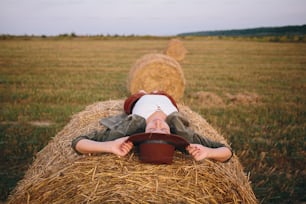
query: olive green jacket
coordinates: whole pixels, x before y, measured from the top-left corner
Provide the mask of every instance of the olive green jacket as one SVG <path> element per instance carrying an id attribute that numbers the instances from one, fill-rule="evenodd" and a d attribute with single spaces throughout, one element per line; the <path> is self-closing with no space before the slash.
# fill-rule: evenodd
<path id="1" fill-rule="evenodd" d="M 140 116 L 131 114 L 127 115 L 126 113 L 122 113 L 122 114 L 105 118 L 103 118 L 99 123 L 107 128 L 102 131 L 95 131 L 87 135 L 83 135 L 79 136 L 72 141 L 72 148 L 79 154 L 75 147 L 78 142 L 83 139 L 88 139 L 96 141 L 109 141 L 117 139 L 123 137 L 139 133 L 145 132 L 146 122 L 144 118 Z M 204 137 L 199 135 L 189 128 L 189 123 L 179 112 L 175 112 L 166 117 L 166 121 L 170 128 L 170 133 L 178 135 L 186 139 L 190 143 L 202 144 L 207 147 L 214 148 L 223 147 L 227 145 L 221 143 L 212 141 Z"/>

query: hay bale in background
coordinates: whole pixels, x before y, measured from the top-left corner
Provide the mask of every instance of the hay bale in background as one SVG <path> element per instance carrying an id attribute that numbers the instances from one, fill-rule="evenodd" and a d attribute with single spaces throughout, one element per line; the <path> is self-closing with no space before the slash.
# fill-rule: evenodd
<path id="1" fill-rule="evenodd" d="M 243 93 L 238 93 L 234 95 L 229 93 L 224 94 L 228 97 L 228 99 L 234 104 L 255 104 L 260 103 L 260 98 L 258 94 L 254 93 L 245 92 Z"/>
<path id="2" fill-rule="evenodd" d="M 95 103 L 73 117 L 69 124 L 60 132 L 54 138 L 39 154 L 27 172 L 23 180 L 21 180 L 9 198 L 8 203 L 101 203 L 105 202 L 136 203 L 222 203 L 257 203 L 255 196 L 236 156 L 228 163 L 223 163 L 207 161 L 196 162 L 189 156 L 176 152 L 172 165 L 155 165 L 140 163 L 138 157 L 134 153 L 122 158 L 112 154 L 102 154 L 98 156 L 77 156 L 70 147 L 71 141 L 76 136 L 101 128 L 98 123 L 99 119 L 122 112 L 123 100 Z M 201 134 L 218 141 L 226 142 L 224 138 L 215 130 L 199 115 L 191 111 L 188 107 L 179 105 L 180 110 L 191 122 L 192 128 Z"/>
<path id="3" fill-rule="evenodd" d="M 185 88 L 185 80 L 183 72 L 179 63 L 175 60 L 168 56 L 161 54 L 148 54 L 137 60 L 133 67 L 131 69 L 129 73 L 128 80 L 128 89 L 132 94 L 136 93 L 140 90 L 144 90 L 150 92 L 156 90 L 160 90 L 165 91 L 175 98 L 173 99 L 179 100 L 183 96 Z"/>
<path id="4" fill-rule="evenodd" d="M 212 92 L 200 91 L 193 93 L 189 95 L 189 99 L 191 100 L 193 104 L 198 104 L 203 106 L 207 108 L 214 107 L 220 107 L 225 106 L 225 104 L 221 97 L 216 94 Z"/>
<path id="5" fill-rule="evenodd" d="M 180 61 L 184 59 L 187 52 L 187 50 L 184 46 L 182 42 L 178 39 L 171 39 L 169 42 L 167 47 L 165 51 L 165 54 L 173 58 L 178 61 Z"/>

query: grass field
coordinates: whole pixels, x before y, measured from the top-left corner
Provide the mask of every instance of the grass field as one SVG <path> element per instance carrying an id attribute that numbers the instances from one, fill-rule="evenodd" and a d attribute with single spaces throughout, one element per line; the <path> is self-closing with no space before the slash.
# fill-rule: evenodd
<path id="1" fill-rule="evenodd" d="M 185 93 L 181 102 L 200 114 L 230 142 L 251 180 L 253 189 L 259 201 L 263 203 L 295 203 L 306 202 L 305 181 L 306 87 L 306 43 L 283 43 L 261 42 L 240 39 L 234 40 L 212 38 L 186 38 L 181 39 L 189 52 L 181 63 L 187 83 Z M 67 124 L 71 116 L 94 102 L 123 98 L 129 95 L 126 86 L 128 72 L 135 61 L 145 54 L 163 52 L 169 40 L 165 38 L 147 39 L 143 38 L 121 39 L 112 38 L 105 40 L 89 38 L 54 39 L 44 38 L 17 39 L 0 40 L 0 156 L 0 188 L 1 200 L 5 201 L 9 192 L 13 189 L 31 163 L 36 153 L 47 144 L 50 139 Z"/>

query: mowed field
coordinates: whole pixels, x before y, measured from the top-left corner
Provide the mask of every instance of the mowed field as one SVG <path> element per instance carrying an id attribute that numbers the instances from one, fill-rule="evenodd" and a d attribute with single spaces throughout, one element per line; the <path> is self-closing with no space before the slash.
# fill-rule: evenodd
<path id="1" fill-rule="evenodd" d="M 248 174 L 254 191 L 259 201 L 263 203 L 297 203 L 306 202 L 305 177 L 306 95 L 306 43 L 283 43 L 259 42 L 241 39 L 195 38 L 181 38 L 188 52 L 181 64 L 186 80 L 185 95 L 179 103 L 185 104 L 204 118 L 228 140 Z M 94 102 L 112 99 L 122 99 L 129 95 L 126 85 L 128 73 L 134 62 L 145 54 L 156 53 L 163 53 L 169 41 L 167 38 L 95 38 L 73 38 L 63 39 L 35 38 L 0 40 L 0 192 L 2 201 L 6 200 L 8 194 L 22 177 L 38 151 L 69 122 L 71 116 Z"/>

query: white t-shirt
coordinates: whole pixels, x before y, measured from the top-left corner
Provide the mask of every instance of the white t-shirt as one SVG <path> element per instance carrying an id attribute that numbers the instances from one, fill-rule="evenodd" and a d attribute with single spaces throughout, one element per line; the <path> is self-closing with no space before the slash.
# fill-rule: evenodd
<path id="1" fill-rule="evenodd" d="M 156 111 L 160 110 L 164 112 L 167 115 L 169 115 L 174 112 L 178 112 L 178 110 L 173 104 L 169 98 L 163 95 L 144 95 L 138 100 L 134 106 L 133 111 L 132 109 L 132 114 L 136 114 L 146 119 L 153 113 Z"/>

